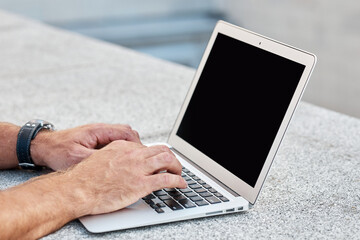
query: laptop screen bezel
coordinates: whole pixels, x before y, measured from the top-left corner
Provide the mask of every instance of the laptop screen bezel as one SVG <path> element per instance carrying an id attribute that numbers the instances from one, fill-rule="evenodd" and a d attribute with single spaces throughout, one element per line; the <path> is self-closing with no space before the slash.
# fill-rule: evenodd
<path id="1" fill-rule="evenodd" d="M 218 21 L 214 29 L 199 65 L 175 123 L 172 131 L 169 136 L 168 143 L 169 144 L 213 177 L 232 190 L 244 198 L 252 204 L 254 204 L 260 192 L 267 175 L 277 151 L 299 101 L 303 93 L 317 60 L 315 55 L 263 36 L 223 21 Z M 210 158 L 185 141 L 176 134 L 191 98 L 216 38 L 219 32 L 220 33 L 233 38 L 299 63 L 306 66 L 292 98 L 271 148 L 263 166 L 254 188 Z M 238 154 L 241 156 L 241 150 Z"/>

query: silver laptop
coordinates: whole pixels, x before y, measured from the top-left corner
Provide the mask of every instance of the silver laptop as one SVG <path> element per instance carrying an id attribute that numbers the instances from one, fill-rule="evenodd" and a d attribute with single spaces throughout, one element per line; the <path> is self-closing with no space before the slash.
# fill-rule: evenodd
<path id="1" fill-rule="evenodd" d="M 188 183 L 188 189 L 163 189 L 154 192 L 126 208 L 112 213 L 81 217 L 80 221 L 89 232 L 105 232 L 210 216 L 246 211 L 254 206 L 285 132 L 304 91 L 316 62 L 315 55 L 220 20 L 215 27 L 189 90 L 167 142 L 153 144 L 165 144 L 171 148 L 183 166 L 182 175 Z"/>

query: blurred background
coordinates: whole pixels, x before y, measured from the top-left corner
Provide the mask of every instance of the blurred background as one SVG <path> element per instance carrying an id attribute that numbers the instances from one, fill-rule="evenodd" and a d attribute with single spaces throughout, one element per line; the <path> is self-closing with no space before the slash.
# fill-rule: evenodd
<path id="1" fill-rule="evenodd" d="M 0 0 L 0 8 L 15 13 L 41 21 L 50 25 L 72 31 L 95 38 L 121 45 L 163 59 L 196 68 L 199 62 L 216 21 L 222 19 L 275 39 L 316 54 L 318 58 L 318 62 L 303 98 L 305 101 L 359 118 L 360 118 L 360 46 L 360 2 L 353 0 L 342 1 L 328 0 L 314 0 L 310 1 L 298 0 L 291 1 L 285 0 L 268 1 L 264 0 L 253 1 L 237 0 L 134 0 L 130 1 L 120 0 Z"/>

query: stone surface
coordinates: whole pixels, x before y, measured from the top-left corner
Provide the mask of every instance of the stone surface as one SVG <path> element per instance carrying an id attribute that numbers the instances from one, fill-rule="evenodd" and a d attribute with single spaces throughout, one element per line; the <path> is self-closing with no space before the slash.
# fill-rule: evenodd
<path id="1" fill-rule="evenodd" d="M 142 142 L 165 141 L 172 127 L 195 71 L 190 68 L 153 58 L 124 48 L 46 26 L 39 23 L 0 11 L 0 121 L 6 121 L 21 125 L 33 117 L 46 119 L 54 123 L 59 130 L 91 122 L 128 123 L 141 134 Z M 254 208 L 248 212 L 186 221 L 101 234 L 91 234 L 76 220 L 67 224 L 59 230 L 42 239 L 359 239 L 360 199 L 360 120 L 325 109 L 305 102 L 301 102 L 280 148 L 261 194 Z M 0 189 L 5 189 L 18 184 L 38 174 L 12 170 L 0 172 Z"/>

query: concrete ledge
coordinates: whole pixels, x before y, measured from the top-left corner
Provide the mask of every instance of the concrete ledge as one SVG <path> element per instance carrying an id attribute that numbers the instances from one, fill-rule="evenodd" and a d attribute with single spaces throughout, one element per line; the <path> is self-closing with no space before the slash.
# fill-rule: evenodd
<path id="1" fill-rule="evenodd" d="M 171 129 L 195 71 L 190 68 L 153 58 L 124 48 L 46 26 L 39 23 L 0 11 L 0 82 L 0 121 L 9 121 L 20 125 L 34 117 L 47 119 L 55 124 L 59 130 L 91 122 L 128 123 L 138 130 L 144 142 L 165 141 Z M 258 201 L 253 209 L 247 213 L 207 218 L 95 235 L 87 232 L 78 221 L 74 221 L 43 239 L 88 239 L 92 238 L 111 239 L 352 239 L 357 238 L 359 232 L 360 168 L 360 120 L 302 102 L 289 128 Z M 12 170 L 0 172 L 0 188 L 5 189 L 27 180 L 36 174 Z"/>

